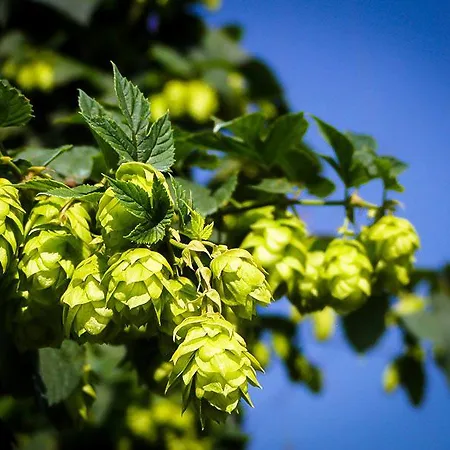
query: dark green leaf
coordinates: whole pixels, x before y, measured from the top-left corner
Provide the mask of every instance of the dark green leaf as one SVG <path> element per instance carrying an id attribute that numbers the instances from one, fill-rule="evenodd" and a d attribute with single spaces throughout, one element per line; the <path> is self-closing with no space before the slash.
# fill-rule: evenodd
<path id="1" fill-rule="evenodd" d="M 78 102 L 79 108 L 82 116 L 89 118 L 99 116 L 105 116 L 107 115 L 106 111 L 103 106 L 94 99 L 87 94 L 83 90 L 79 90 Z"/>
<path id="2" fill-rule="evenodd" d="M 114 80 L 114 87 L 118 101 L 119 106 L 126 120 L 126 122 L 131 132 L 131 139 L 134 146 L 138 149 L 145 138 L 149 127 L 150 119 L 150 103 L 137 86 L 132 83 L 126 78 L 121 75 L 115 64 L 113 64 Z"/>
<path id="3" fill-rule="evenodd" d="M 121 203 L 126 207 L 128 212 L 140 219 L 145 220 L 148 212 L 152 210 L 151 200 L 147 192 L 140 186 L 131 182 L 117 180 L 107 177 L 112 189 Z"/>
<path id="4" fill-rule="evenodd" d="M 364 306 L 357 310 L 343 317 L 343 323 L 345 335 L 352 347 L 359 353 L 364 353 L 375 345 L 381 337 L 386 329 L 385 320 L 385 315 L 389 307 L 389 302 L 387 296 L 376 297 L 372 296 L 368 300 Z"/>
<path id="5" fill-rule="evenodd" d="M 308 123 L 304 117 L 304 113 L 289 113 L 277 118 L 274 123 L 270 126 L 267 136 L 264 142 L 263 151 L 265 161 L 270 165 L 276 163 L 280 155 L 301 144 L 302 139 L 308 127 Z"/>
<path id="6" fill-rule="evenodd" d="M 46 395 L 49 406 L 58 403 L 68 398 L 80 382 L 83 372 L 84 356 L 84 352 L 82 347 L 72 341 L 64 341 L 60 349 L 50 348 L 43 348 L 39 350 L 39 372 L 46 389 Z"/>
<path id="7" fill-rule="evenodd" d="M 375 164 L 378 170 L 378 176 L 382 179 L 387 190 L 393 190 L 399 192 L 403 192 L 404 189 L 402 185 L 400 185 L 398 181 L 398 177 L 407 167 L 407 165 L 401 161 L 393 157 L 385 156 L 381 156 L 376 159 Z"/>
<path id="8" fill-rule="evenodd" d="M 48 195 L 57 197 L 62 198 L 92 202 L 96 202 L 102 197 L 102 193 L 97 191 L 101 188 L 97 186 L 85 185 L 80 185 L 73 188 L 66 187 L 53 189 L 47 192 Z"/>
<path id="9" fill-rule="evenodd" d="M 405 389 L 412 404 L 418 406 L 422 403 L 425 390 L 425 383 L 426 381 L 424 368 L 422 362 L 410 355 L 401 356 L 397 361 L 397 363 L 400 374 L 400 380 L 401 384 Z"/>
<path id="10" fill-rule="evenodd" d="M 47 5 L 59 11 L 80 25 L 88 25 L 93 14 L 96 9 L 102 0 L 79 0 L 75 1 L 65 0 L 33 0 L 33 1 Z"/>
<path id="11" fill-rule="evenodd" d="M 218 208 L 223 207 L 231 199 L 234 192 L 237 186 L 238 182 L 238 176 L 236 173 L 229 176 L 225 182 L 213 193 L 213 197 L 214 197 L 217 203 Z"/>
<path id="12" fill-rule="evenodd" d="M 290 182 L 285 178 L 268 178 L 263 180 L 257 185 L 250 186 L 254 189 L 273 194 L 287 194 L 291 192 L 298 187 L 296 184 Z"/>
<path id="13" fill-rule="evenodd" d="M 330 180 L 321 176 L 318 177 L 306 183 L 306 186 L 308 190 L 312 195 L 323 198 L 327 197 L 332 194 L 335 190 L 335 184 Z"/>
<path id="14" fill-rule="evenodd" d="M 201 215 L 206 216 L 210 215 L 217 211 L 218 207 L 216 200 L 209 189 L 194 182 L 181 178 L 176 178 L 176 181 L 180 184 L 182 188 L 189 192 L 191 192 L 193 205 L 194 207 Z"/>
<path id="15" fill-rule="evenodd" d="M 344 134 L 325 122 L 316 117 L 313 116 L 318 125 L 321 132 L 324 137 L 333 149 L 337 158 L 341 176 L 347 187 L 352 187 L 350 173 L 355 149 L 350 139 Z"/>
<path id="16" fill-rule="evenodd" d="M 28 99 L 18 90 L 10 85 L 4 80 L 0 80 L 0 127 L 22 126 L 29 122 L 29 121 L 33 116 L 33 109 Z"/>
<path id="17" fill-rule="evenodd" d="M 172 177 L 170 179 L 169 187 L 171 188 L 172 196 L 174 203 L 175 210 L 179 216 L 181 224 L 181 228 L 184 228 L 188 221 L 190 216 L 190 212 L 193 208 L 192 200 L 191 196 L 180 184 L 177 180 Z"/>
<path id="18" fill-rule="evenodd" d="M 15 186 L 20 189 L 30 189 L 38 191 L 40 193 L 45 193 L 51 190 L 59 188 L 64 189 L 68 187 L 63 183 L 52 179 L 42 178 L 35 178 L 16 185 Z"/>
<path id="19" fill-rule="evenodd" d="M 227 122 L 220 123 L 215 128 L 215 132 L 225 129 L 233 133 L 236 137 L 240 138 L 250 146 L 255 148 L 261 143 L 261 135 L 265 122 L 265 118 L 262 113 L 258 112 L 242 116 Z"/>
<path id="20" fill-rule="evenodd" d="M 153 58 L 157 61 L 170 73 L 176 76 L 184 78 L 189 78 L 192 76 L 194 69 L 192 65 L 189 60 L 172 48 L 164 45 L 159 44 L 155 44 L 151 50 L 151 54 Z"/>
<path id="21" fill-rule="evenodd" d="M 174 162 L 175 149 L 174 145 L 173 134 L 168 114 L 165 114 L 153 123 L 149 135 L 142 142 L 137 149 L 137 161 L 144 162 L 150 164 L 157 169 L 161 171 L 168 171 Z"/>

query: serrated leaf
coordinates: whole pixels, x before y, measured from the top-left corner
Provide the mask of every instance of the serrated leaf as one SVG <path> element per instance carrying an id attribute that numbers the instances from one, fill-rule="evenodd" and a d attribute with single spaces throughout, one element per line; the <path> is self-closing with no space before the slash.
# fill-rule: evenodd
<path id="1" fill-rule="evenodd" d="M 340 171 L 339 172 L 343 180 L 347 187 L 351 187 L 351 183 L 350 172 L 353 160 L 354 151 L 355 151 L 353 144 L 348 137 L 327 123 L 314 116 L 313 117 L 318 125 L 323 136 L 333 149 L 336 155 Z"/>
<path id="2" fill-rule="evenodd" d="M 114 83 L 114 87 L 118 101 L 119 106 L 125 118 L 131 133 L 131 141 L 137 150 L 146 136 L 149 128 L 150 120 L 150 103 L 137 86 L 130 82 L 127 78 L 123 77 L 113 62 Z"/>
<path id="3" fill-rule="evenodd" d="M 174 145 L 173 132 L 168 113 L 167 113 L 154 122 L 148 135 L 141 143 L 137 149 L 137 159 L 138 161 L 150 164 L 157 169 L 161 171 L 167 171 L 174 163 L 175 148 Z"/>
<path id="4" fill-rule="evenodd" d="M 228 203 L 237 187 L 238 181 L 238 174 L 236 173 L 228 177 L 226 181 L 213 193 L 213 197 L 214 197 L 217 203 L 218 208 L 222 207 Z"/>
<path id="5" fill-rule="evenodd" d="M 83 90 L 79 89 L 78 103 L 81 114 L 84 117 L 106 116 L 107 113 L 103 106 L 94 99 L 84 92 Z"/>
<path id="6" fill-rule="evenodd" d="M 68 187 L 63 183 L 52 179 L 40 178 L 35 178 L 25 182 L 14 185 L 20 189 L 30 189 L 38 191 L 40 193 L 44 193 L 58 188 L 62 189 L 66 189 Z"/>
<path id="7" fill-rule="evenodd" d="M 217 211 L 218 207 L 216 200 L 209 189 L 196 183 L 189 180 L 177 177 L 176 180 L 182 187 L 182 188 L 191 193 L 193 206 L 201 215 L 206 216 L 210 215 Z"/>
<path id="8" fill-rule="evenodd" d="M 399 192 L 403 192 L 404 188 L 398 181 L 398 176 L 409 166 L 396 158 L 388 156 L 380 156 L 375 160 L 375 164 L 378 172 L 378 175 L 383 181 L 386 190 L 393 190 Z"/>
<path id="9" fill-rule="evenodd" d="M 39 372 L 46 389 L 46 396 L 49 406 L 58 403 L 68 398 L 77 386 L 81 379 L 83 372 L 84 356 L 84 352 L 82 347 L 72 341 L 64 341 L 59 349 L 51 348 L 43 348 L 39 350 Z"/>
<path id="10" fill-rule="evenodd" d="M 291 113 L 278 117 L 269 128 L 263 147 L 264 159 L 270 166 L 277 162 L 277 160 L 281 154 L 301 144 L 302 139 L 308 128 L 308 123 L 304 117 L 304 113 Z"/>
<path id="11" fill-rule="evenodd" d="M 106 177 L 110 183 L 111 187 L 117 198 L 127 209 L 127 211 L 136 217 L 143 220 L 147 218 L 147 212 L 152 210 L 152 206 L 151 199 L 146 191 L 138 185 L 128 181 L 115 180 L 109 177 Z"/>
<path id="12" fill-rule="evenodd" d="M 91 202 L 96 202 L 101 198 L 102 194 L 101 192 L 97 192 L 102 188 L 98 186 L 86 185 L 80 185 L 73 188 L 67 186 L 64 188 L 59 188 L 53 189 L 47 192 L 47 195 L 54 196 L 59 198 L 63 198 Z"/>
<path id="13" fill-rule="evenodd" d="M 223 122 L 217 125 L 213 131 L 217 132 L 224 129 L 228 130 L 248 144 L 253 147 L 257 147 L 261 140 L 261 136 L 266 119 L 261 112 L 254 113 L 242 116 L 227 122 Z"/>
<path id="14" fill-rule="evenodd" d="M 0 127 L 25 126 L 33 116 L 33 109 L 28 99 L 17 89 L 11 86 L 4 80 L 0 80 Z"/>
<path id="15" fill-rule="evenodd" d="M 365 352 L 374 346 L 382 336 L 386 328 L 385 317 L 389 307 L 389 302 L 387 296 L 376 297 L 372 295 L 361 308 L 343 317 L 344 332 L 347 339 L 354 349 L 359 353 Z"/>
<path id="16" fill-rule="evenodd" d="M 172 177 L 170 179 L 169 187 L 171 188 L 172 196 L 174 203 L 174 208 L 179 216 L 180 224 L 182 229 L 186 225 L 190 217 L 191 211 L 193 207 L 191 195 L 183 188 L 177 180 Z"/>
<path id="17" fill-rule="evenodd" d="M 202 240 L 208 240 L 212 233 L 214 225 L 215 224 L 211 223 L 205 226 L 205 218 L 200 214 L 196 211 L 194 209 L 191 213 L 191 220 L 188 228 L 183 232 L 192 239 L 201 241 Z"/>
<path id="18" fill-rule="evenodd" d="M 251 188 L 257 190 L 273 194 L 286 194 L 290 193 L 297 188 L 297 185 L 288 181 L 286 178 L 268 178 L 263 180 L 257 185 L 252 185 Z"/>

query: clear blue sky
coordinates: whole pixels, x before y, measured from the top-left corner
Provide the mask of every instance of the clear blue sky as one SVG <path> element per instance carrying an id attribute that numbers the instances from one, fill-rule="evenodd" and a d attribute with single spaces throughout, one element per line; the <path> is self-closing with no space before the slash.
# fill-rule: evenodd
<path id="1" fill-rule="evenodd" d="M 246 29 L 244 44 L 249 51 L 263 58 L 274 68 L 284 85 L 292 109 L 313 113 L 341 129 L 372 134 L 377 138 L 381 153 L 392 154 L 408 162 L 410 168 L 401 179 L 407 190 L 400 198 L 407 208 L 401 213 L 414 223 L 423 241 L 417 260 L 420 265 L 437 266 L 450 259 L 450 178 L 448 174 L 450 166 L 450 2 L 434 0 L 276 0 L 226 0 L 220 13 L 208 16 L 211 24 L 218 25 L 231 21 L 241 23 Z M 383 368 L 399 351 L 399 339 L 395 332 L 388 333 L 377 348 L 363 357 L 353 354 L 340 335 L 327 344 L 316 344 L 306 328 L 301 336 L 310 358 L 324 368 L 327 386 L 320 396 L 311 395 L 301 387 L 290 384 L 277 363 L 262 377 L 263 391 L 252 391 L 256 408 L 247 415 L 246 428 L 254 436 L 250 449 L 357 450 L 446 450 L 450 449 L 450 392 L 441 373 L 429 366 L 429 387 L 424 405 L 419 409 L 411 408 L 402 390 L 389 397 L 382 392 L 380 381 Z M 342 217 L 336 212 L 307 209 L 304 213 L 312 231 L 331 231 L 340 224 Z M 311 141 L 325 149 L 314 130 L 310 135 Z"/>

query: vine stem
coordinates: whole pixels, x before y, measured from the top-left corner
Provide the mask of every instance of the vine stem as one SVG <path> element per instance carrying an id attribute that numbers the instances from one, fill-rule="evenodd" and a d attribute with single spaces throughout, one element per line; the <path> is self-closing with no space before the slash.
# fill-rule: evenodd
<path id="1" fill-rule="evenodd" d="M 21 179 L 23 178 L 23 175 L 21 171 L 17 165 L 12 161 L 12 158 L 3 154 L 4 148 L 3 143 L 0 142 L 0 159 L 1 163 L 2 163 L 9 166 L 17 176 Z"/>

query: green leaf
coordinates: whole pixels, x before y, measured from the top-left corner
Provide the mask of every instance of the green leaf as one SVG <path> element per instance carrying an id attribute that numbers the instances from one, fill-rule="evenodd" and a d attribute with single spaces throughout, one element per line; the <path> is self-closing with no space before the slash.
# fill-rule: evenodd
<path id="1" fill-rule="evenodd" d="M 114 83 L 114 87 L 118 101 L 119 106 L 126 120 L 127 125 L 131 132 L 131 139 L 135 148 L 138 149 L 145 138 L 149 129 L 150 119 L 150 103 L 137 86 L 121 75 L 116 65 L 113 62 Z"/>
<path id="2" fill-rule="evenodd" d="M 171 223 L 174 211 L 169 195 L 163 183 L 156 178 L 153 182 L 151 200 L 151 206 L 146 212 L 145 222 L 140 224 L 130 233 L 125 237 L 131 241 L 140 244 L 144 244 L 151 245 L 156 243 L 165 237 L 167 229 Z"/>
<path id="3" fill-rule="evenodd" d="M 33 1 L 47 5 L 59 11 L 80 25 L 88 25 L 94 12 L 102 1 L 103 0 L 79 0 L 75 1 L 71 0 L 34 0 Z"/>
<path id="4" fill-rule="evenodd" d="M 191 196 L 181 185 L 174 177 L 170 177 L 170 181 L 169 186 L 171 188 L 172 196 L 174 203 L 174 208 L 177 213 L 179 217 L 181 228 L 183 229 L 187 223 L 190 217 L 191 211 L 193 208 L 193 204 Z"/>
<path id="5" fill-rule="evenodd" d="M 192 239 L 197 240 L 205 240 L 209 239 L 212 233 L 214 225 L 215 224 L 211 223 L 205 227 L 205 218 L 200 214 L 197 211 L 193 210 L 191 214 L 191 221 L 188 228 L 183 232 Z"/>
<path id="6" fill-rule="evenodd" d="M 238 184 L 238 174 L 236 173 L 229 176 L 225 182 L 213 193 L 213 197 L 214 197 L 217 203 L 218 208 L 220 208 L 227 204 L 231 198 Z"/>
<path id="7" fill-rule="evenodd" d="M 304 135 L 307 131 L 308 125 L 303 113 L 289 113 L 277 118 L 270 127 L 266 138 L 264 142 L 263 151 L 265 160 L 270 166 L 277 162 L 280 155 L 296 146 L 300 145 Z"/>
<path id="8" fill-rule="evenodd" d="M 172 48 L 164 45 L 158 44 L 154 44 L 151 50 L 151 56 L 158 62 L 170 73 L 175 76 L 178 76 L 184 78 L 191 78 L 194 72 L 194 68 L 190 61 L 181 54 Z"/>
<path id="9" fill-rule="evenodd" d="M 313 117 L 318 125 L 321 132 L 324 137 L 333 149 L 336 155 L 338 162 L 339 172 L 346 186 L 350 187 L 352 186 L 350 172 L 353 161 L 353 157 L 355 149 L 350 139 L 344 134 L 325 122 L 314 116 Z"/>
<path id="10" fill-rule="evenodd" d="M 418 407 L 422 402 L 424 397 L 426 380 L 424 367 L 422 362 L 410 355 L 405 355 L 396 360 L 399 369 L 401 385 L 404 387 L 412 404 Z"/>
<path id="11" fill-rule="evenodd" d="M 78 385 L 83 374 L 84 354 L 83 348 L 74 342 L 65 340 L 62 344 L 60 349 L 51 348 L 43 348 L 39 350 L 39 372 L 46 389 L 46 397 L 49 405 L 55 404 L 67 399 Z"/>
<path id="12" fill-rule="evenodd" d="M 383 181 L 386 190 L 393 190 L 399 192 L 403 192 L 404 190 L 403 186 L 398 182 L 398 176 L 409 166 L 401 161 L 393 157 L 387 156 L 380 156 L 374 161 L 378 171 L 378 175 Z"/>
<path id="13" fill-rule="evenodd" d="M 250 186 L 251 188 L 257 190 L 273 194 L 286 194 L 290 193 L 295 189 L 299 187 L 294 183 L 292 183 L 285 178 L 268 178 L 263 180 L 257 185 Z"/>
<path id="14" fill-rule="evenodd" d="M 90 128 L 108 144 L 114 149 L 121 159 L 121 161 L 131 161 L 135 160 L 136 154 L 136 148 L 133 143 L 123 130 L 111 117 L 105 116 L 95 116 L 89 117 L 83 116 Z"/>
<path id="15" fill-rule="evenodd" d="M 0 80 L 0 127 L 25 126 L 33 116 L 33 109 L 28 99 L 18 90 L 7 83 L 6 80 Z"/>
<path id="16" fill-rule="evenodd" d="M 259 112 L 254 113 L 242 116 L 227 122 L 223 122 L 217 125 L 214 130 L 216 132 L 220 131 L 224 129 L 228 130 L 236 136 L 240 138 L 251 147 L 257 147 L 261 141 L 261 136 L 265 122 L 265 118 L 263 114 Z"/>
<path id="17" fill-rule="evenodd" d="M 161 171 L 168 171 L 174 162 L 175 149 L 174 144 L 173 133 L 168 113 L 167 113 L 154 122 L 148 135 L 142 142 L 137 149 L 137 159 L 138 161 L 150 164 L 157 169 Z"/>
<path id="18" fill-rule="evenodd" d="M 375 345 L 381 337 L 386 329 L 385 320 L 385 315 L 389 307 L 388 296 L 377 297 L 372 295 L 361 308 L 343 317 L 343 324 L 345 336 L 354 349 L 359 353 L 364 353 Z"/>
<path id="19" fill-rule="evenodd" d="M 91 202 L 95 202 L 101 199 L 102 193 L 98 191 L 102 188 L 98 186 L 86 185 L 80 185 L 73 188 L 66 187 L 53 189 L 47 192 L 47 195 L 54 196 L 59 198 L 63 198 Z"/>
<path id="20" fill-rule="evenodd" d="M 217 211 L 218 208 L 217 201 L 211 193 L 210 189 L 207 188 L 189 180 L 177 177 L 176 180 L 181 186 L 184 189 L 191 192 L 193 206 L 201 215 L 206 216 L 210 215 Z"/>
<path id="21" fill-rule="evenodd" d="M 335 190 L 335 185 L 332 181 L 327 178 L 320 176 L 316 176 L 318 177 L 306 183 L 307 188 L 310 194 L 319 197 L 323 198 L 327 197 L 332 194 Z"/>
<path id="22" fill-rule="evenodd" d="M 40 193 L 44 193 L 58 188 L 62 189 L 66 189 L 68 187 L 63 183 L 52 179 L 42 178 L 35 178 L 25 182 L 14 185 L 20 189 L 30 189 L 38 191 Z"/>
<path id="23" fill-rule="evenodd" d="M 150 197 L 144 189 L 138 185 L 130 181 L 125 181 L 115 180 L 106 176 L 110 184 L 113 191 L 116 195 L 118 200 L 126 207 L 128 212 L 140 219 L 145 219 L 148 211 L 152 210 L 152 205 Z"/>

